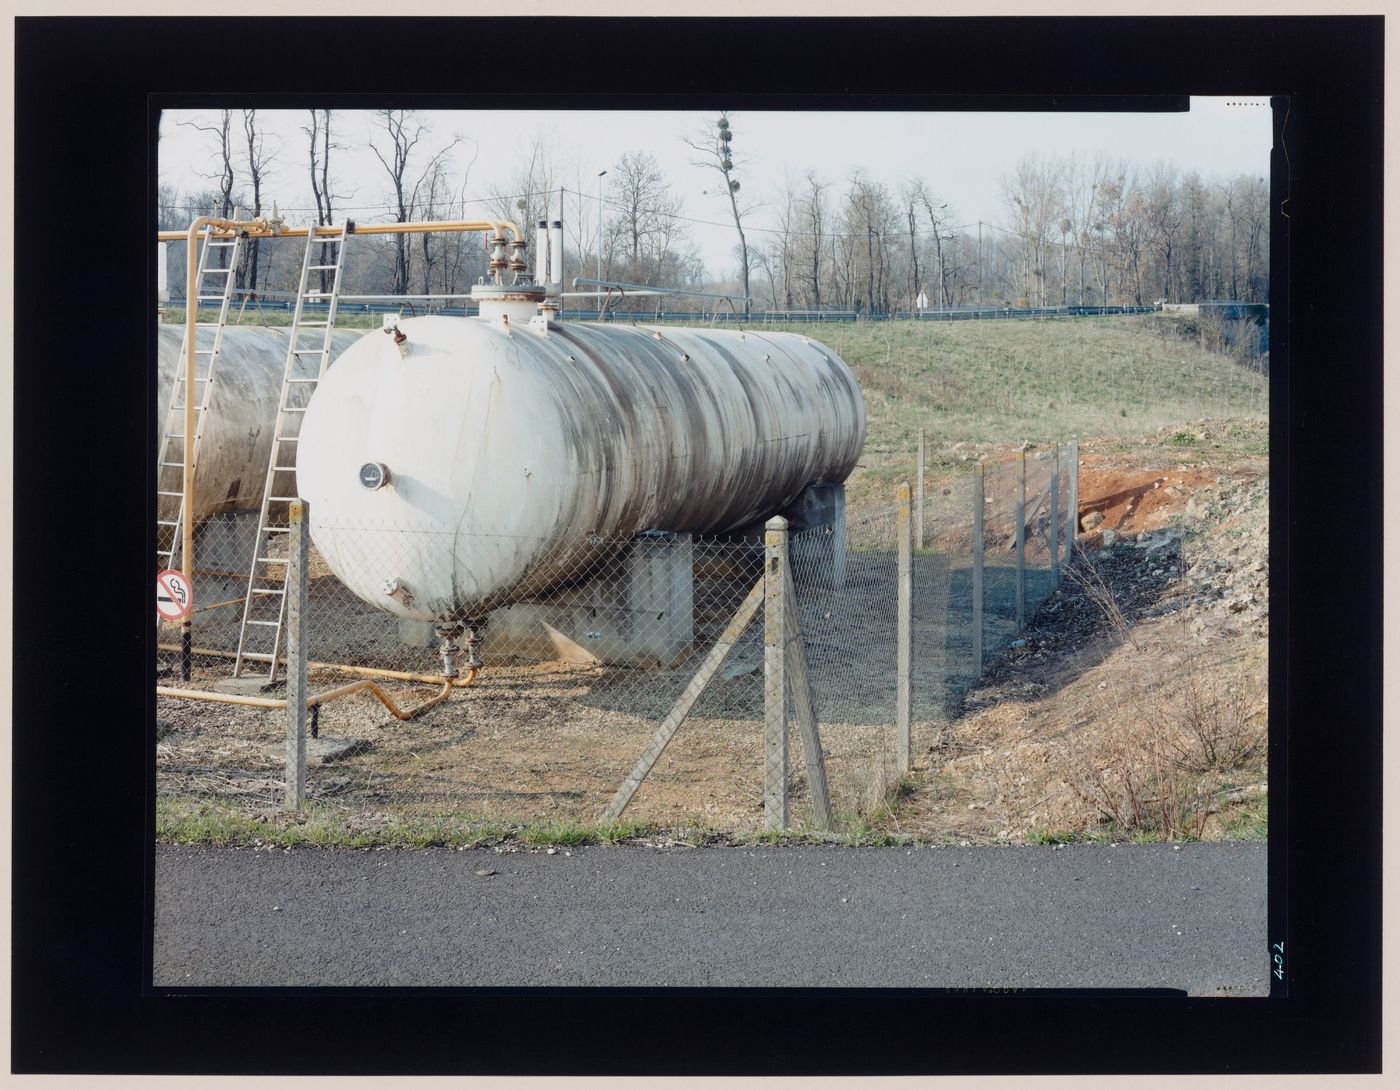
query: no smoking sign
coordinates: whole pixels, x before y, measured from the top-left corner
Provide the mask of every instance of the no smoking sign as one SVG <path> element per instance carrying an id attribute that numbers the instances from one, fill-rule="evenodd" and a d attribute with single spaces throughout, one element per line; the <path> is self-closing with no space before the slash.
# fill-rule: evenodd
<path id="1" fill-rule="evenodd" d="M 190 585 L 181 572 L 173 570 L 166 570 L 159 573 L 156 580 L 156 607 L 158 615 L 165 621 L 178 621 L 188 615 L 192 606 L 193 597 Z"/>

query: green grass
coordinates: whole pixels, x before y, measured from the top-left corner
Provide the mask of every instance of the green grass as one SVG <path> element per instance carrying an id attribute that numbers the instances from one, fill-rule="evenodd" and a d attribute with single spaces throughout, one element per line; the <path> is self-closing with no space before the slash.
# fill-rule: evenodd
<path id="1" fill-rule="evenodd" d="M 786 331 L 806 335 L 831 347 L 855 370 L 866 398 L 869 423 L 867 453 L 914 450 L 920 426 L 925 427 L 935 459 L 941 445 L 952 443 L 1052 442 L 1072 435 L 1149 434 L 1161 426 L 1208 418 L 1267 417 L 1267 378 L 1170 331 L 1176 319 L 1159 317 L 1156 326 L 1129 315 L 1049 320 L 755 324 L 755 333 Z M 258 311 L 251 304 L 242 316 L 242 325 L 287 326 L 292 316 L 286 311 Z M 379 328 L 383 315 L 341 313 L 336 325 L 346 328 Z M 1177 432 L 1171 441 L 1199 446 L 1189 432 Z M 167 323 L 183 323 L 183 309 L 171 309 Z"/>
<path id="2" fill-rule="evenodd" d="M 723 844 L 739 846 L 817 844 L 848 846 L 893 846 L 920 843 L 915 837 L 887 832 L 861 819 L 839 815 L 833 830 L 822 831 L 802 824 L 790 829 L 734 833 L 707 826 L 692 825 L 671 829 L 636 820 L 592 825 L 564 821 L 511 824 L 483 816 L 381 814 L 376 821 L 333 806 L 309 802 L 299 814 L 272 809 L 250 810 L 220 802 L 182 798 L 159 799 L 156 816 L 156 840 L 161 843 L 220 847 L 471 848 L 510 844 L 535 848 L 614 844 L 629 841 L 697 846 Z"/>
<path id="3" fill-rule="evenodd" d="M 1071 831 L 1060 829 L 1044 829 L 1036 828 L 1029 831 L 1026 836 L 1027 844 L 1046 845 L 1065 844 L 1075 842 L 1079 837 Z"/>
<path id="4" fill-rule="evenodd" d="M 783 329 L 809 336 L 833 348 L 856 371 L 866 396 L 870 423 L 869 448 L 913 448 L 922 425 L 932 442 L 1003 442 L 1018 439 L 1047 442 L 1073 435 L 1146 434 L 1162 426 L 1206 418 L 1267 415 L 1267 379 L 1189 341 L 1163 335 L 1131 316 L 1047 320 L 1008 320 L 941 323 L 901 322 L 759 326 L 758 332 Z"/>
<path id="5" fill-rule="evenodd" d="M 240 321 L 236 305 L 230 308 L 228 323 L 230 327 L 237 325 L 252 327 L 287 327 L 291 325 L 292 315 L 291 311 L 271 310 L 259 311 L 255 305 L 250 304 L 244 311 Z M 377 329 L 382 327 L 383 313 L 343 313 L 337 313 L 336 329 Z M 163 325 L 182 325 L 186 319 L 183 307 L 169 310 Z M 215 322 L 218 317 L 218 309 L 201 307 L 198 316 L 199 321 Z M 307 313 L 306 318 L 320 318 L 325 316 Z"/>
<path id="6" fill-rule="evenodd" d="M 1227 839 L 1246 841 L 1260 841 L 1268 839 L 1268 797 L 1234 807 L 1221 817 L 1221 830 Z"/>

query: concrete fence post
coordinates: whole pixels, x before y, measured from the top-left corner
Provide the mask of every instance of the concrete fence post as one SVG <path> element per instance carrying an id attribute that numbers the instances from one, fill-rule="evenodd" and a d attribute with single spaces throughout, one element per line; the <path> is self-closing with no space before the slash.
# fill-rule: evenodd
<path id="1" fill-rule="evenodd" d="M 812 798 L 813 821 L 817 828 L 825 830 L 831 827 L 833 817 L 823 753 L 816 716 L 814 696 L 803 643 L 793 579 L 788 579 L 785 605 L 786 625 L 786 665 L 788 685 L 799 734 L 802 741 L 805 764 Z"/>
<path id="2" fill-rule="evenodd" d="M 906 482 L 899 486 L 898 495 L 897 536 L 898 540 L 896 706 L 896 762 L 901 775 L 909 773 L 911 753 L 911 695 L 912 605 L 912 544 L 910 518 L 910 485 Z"/>
<path id="3" fill-rule="evenodd" d="M 1025 516 L 1026 494 L 1026 459 L 1024 450 L 1018 453 L 1019 469 L 1019 487 L 1016 508 L 1016 529 L 1015 533 L 1016 569 L 1015 599 L 1017 624 L 1018 631 L 1024 628 L 1025 620 Z"/>
<path id="4" fill-rule="evenodd" d="M 1059 529 L 1060 518 L 1059 499 L 1059 479 L 1060 449 L 1057 442 L 1053 450 L 1053 462 L 1049 487 L 1049 506 L 1050 516 L 1048 528 L 1049 538 L 1049 549 L 1051 565 L 1051 590 L 1058 589 L 1060 580 Z"/>
<path id="5" fill-rule="evenodd" d="M 307 629 L 309 550 L 307 526 L 309 507 L 304 501 L 296 500 L 289 505 L 288 562 L 284 592 L 286 596 L 286 723 L 285 804 L 286 808 L 299 810 L 304 802 L 306 779 L 307 677 Z"/>
<path id="6" fill-rule="evenodd" d="M 788 753 L 786 707 L 786 617 L 788 566 L 788 524 L 785 518 L 777 516 L 767 521 L 765 528 L 764 604 L 765 613 L 764 642 L 764 825 L 770 829 L 782 829 L 788 826 Z"/>
<path id="7" fill-rule="evenodd" d="M 921 550 L 925 547 L 925 485 L 926 443 L 925 430 L 921 427 L 919 432 L 917 474 L 917 483 L 914 532 L 916 547 Z"/>
<path id="8" fill-rule="evenodd" d="M 972 660 L 974 679 L 980 679 L 983 668 L 984 608 L 984 555 L 985 471 L 984 464 L 979 460 L 973 479 L 973 529 L 972 552 Z"/>

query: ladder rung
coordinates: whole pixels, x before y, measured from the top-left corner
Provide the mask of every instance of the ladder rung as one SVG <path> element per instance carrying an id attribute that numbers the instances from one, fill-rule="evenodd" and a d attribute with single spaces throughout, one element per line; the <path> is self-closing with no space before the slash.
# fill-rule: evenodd
<path id="1" fill-rule="evenodd" d="M 314 384 L 319 382 L 319 378 L 290 378 L 286 381 L 290 384 Z"/>
<path id="2" fill-rule="evenodd" d="M 329 325 L 329 321 L 320 321 L 302 320 L 298 325 L 299 330 L 304 329 L 311 328 L 315 329 L 324 328 Z"/>
<path id="3" fill-rule="evenodd" d="M 234 246 L 237 244 L 237 240 L 221 241 L 214 240 L 207 243 L 206 245 L 211 248 L 226 248 Z"/>
<path id="4" fill-rule="evenodd" d="M 258 562 L 267 563 L 289 564 L 289 560 L 287 558 L 265 557 L 257 558 Z"/>
<path id="5" fill-rule="evenodd" d="M 269 526 L 265 528 L 264 532 L 271 533 L 288 533 L 290 528 L 288 527 L 281 527 Z"/>
<path id="6" fill-rule="evenodd" d="M 324 264 L 320 265 L 315 265 L 307 266 L 307 271 L 331 271 L 337 269 L 339 265 L 333 264 Z"/>
<path id="7" fill-rule="evenodd" d="M 255 595 L 285 595 L 285 588 L 254 588 L 252 592 Z"/>
<path id="8" fill-rule="evenodd" d="M 299 437 L 285 436 L 275 438 L 274 442 L 280 442 L 295 443 L 299 442 Z"/>
<path id="9" fill-rule="evenodd" d="M 253 625 L 257 625 L 273 627 L 280 627 L 280 621 L 271 621 L 250 619 L 245 623 Z"/>
<path id="10" fill-rule="evenodd" d="M 171 497 L 183 497 L 183 492 L 179 491 L 158 490 L 157 495 Z"/>
<path id="11" fill-rule="evenodd" d="M 162 467 L 168 467 L 183 468 L 184 462 L 167 461 L 163 461 L 159 463 Z"/>
<path id="12" fill-rule="evenodd" d="M 268 497 L 268 501 L 287 502 L 293 502 L 300 498 L 299 497 L 291 496 L 279 496 L 273 495 Z"/>
<path id="13" fill-rule="evenodd" d="M 157 520 L 158 525 L 167 526 L 176 526 L 180 524 L 178 520 Z"/>
<path id="14" fill-rule="evenodd" d="M 242 652 L 242 658 L 268 662 L 272 661 L 273 657 L 270 653 Z"/>
<path id="15" fill-rule="evenodd" d="M 288 413 L 304 413 L 309 410 L 305 408 L 284 407 L 281 411 Z"/>

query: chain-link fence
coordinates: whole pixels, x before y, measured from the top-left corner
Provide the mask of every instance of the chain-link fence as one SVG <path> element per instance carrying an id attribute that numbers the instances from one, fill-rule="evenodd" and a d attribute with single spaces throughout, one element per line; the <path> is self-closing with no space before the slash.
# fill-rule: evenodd
<path id="1" fill-rule="evenodd" d="M 765 719 L 771 723 L 773 699 L 764 682 L 773 668 L 762 593 L 766 568 L 763 533 L 719 539 L 652 533 L 623 540 L 584 535 L 564 540 L 459 534 L 429 526 L 320 524 L 312 510 L 302 612 L 308 697 L 306 799 L 355 825 L 452 816 L 512 823 L 595 823 L 670 725 L 625 814 L 636 821 L 747 832 L 765 823 Z M 985 665 L 1014 639 L 1019 620 L 1052 591 L 1072 533 L 1074 451 L 1066 446 L 941 480 L 924 500 L 922 548 L 911 537 L 908 499 L 787 535 L 792 617 L 801 638 L 803 678 L 787 670 L 786 686 L 808 685 L 837 823 L 862 820 L 885 805 L 900 776 L 938 737 Z M 277 809 L 287 795 L 287 654 L 294 651 L 284 601 L 300 608 L 296 586 L 255 585 L 250 608 L 248 568 L 257 535 L 256 516 L 219 515 L 198 526 L 194 552 L 195 607 L 188 679 L 183 678 L 178 625 L 161 626 L 158 785 L 162 798 L 212 801 L 255 809 Z M 794 756 L 788 778 L 794 825 L 813 813 L 813 767 Z M 798 695 L 784 702 L 795 754 L 805 755 Z M 291 561 L 288 533 L 260 546 L 263 555 Z M 278 665 L 238 655 L 277 643 Z"/>

